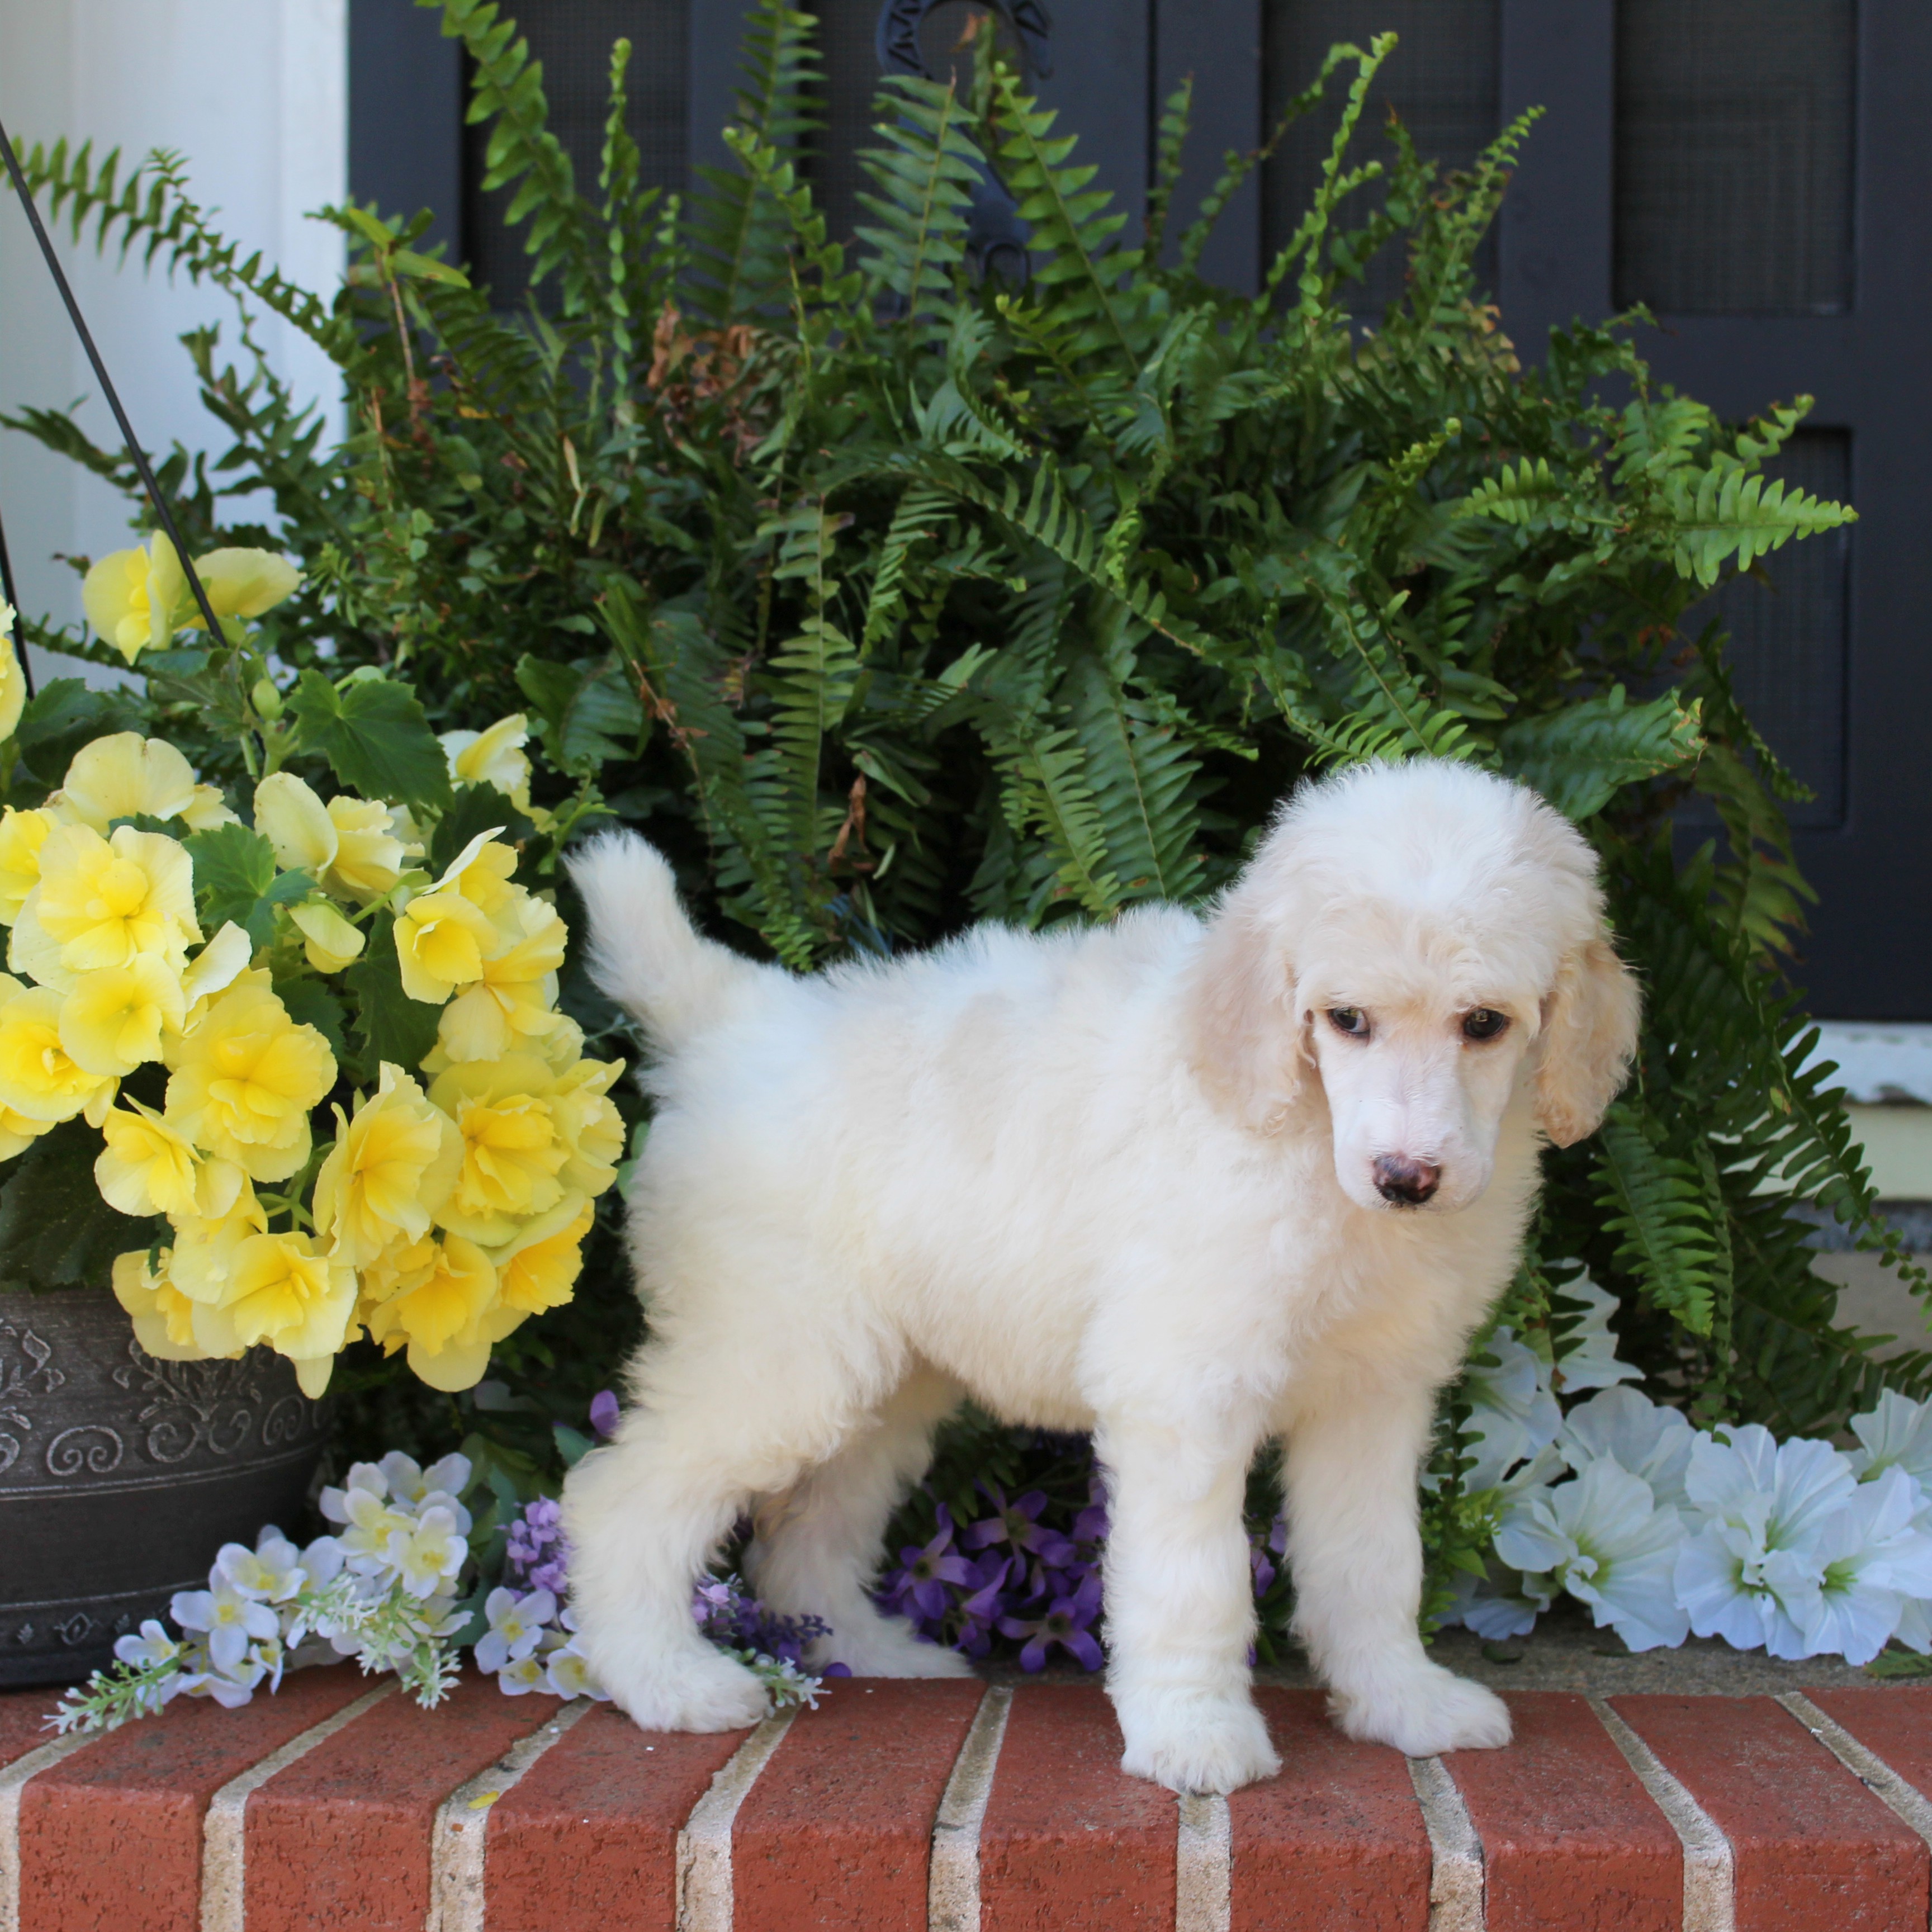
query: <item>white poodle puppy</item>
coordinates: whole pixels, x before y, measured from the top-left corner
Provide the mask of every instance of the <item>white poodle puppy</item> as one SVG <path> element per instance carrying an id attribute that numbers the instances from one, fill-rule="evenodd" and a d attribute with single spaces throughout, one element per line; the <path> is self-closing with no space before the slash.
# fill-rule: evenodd
<path id="1" fill-rule="evenodd" d="M 656 1114 L 630 1196 L 630 1234 L 651 1333 L 629 1369 L 632 1408 L 566 1486 L 574 1598 L 589 1658 L 618 1703 L 644 1726 L 710 1731 L 751 1724 L 766 1710 L 758 1682 L 702 1638 L 689 1612 L 694 1577 L 748 1508 L 757 1528 L 747 1567 L 768 1605 L 827 1619 L 834 1654 L 862 1676 L 964 1676 L 968 1666 L 878 1610 L 868 1594 L 888 1516 L 927 1465 L 934 1427 L 967 1394 L 1011 1423 L 1092 1432 L 1110 1497 L 1105 1573 L 1109 1689 L 1123 1730 L 1125 1769 L 1180 1790 L 1228 1791 L 1279 1768 L 1248 1686 L 1253 1614 L 1241 1514 L 1246 1472 L 1267 1439 L 1283 1438 L 1296 1628 L 1346 1732 L 1418 1755 L 1507 1742 L 1510 1720 L 1495 1695 L 1430 1661 L 1420 1641 L 1417 1482 L 1438 1390 L 1516 1266 L 1545 1138 L 1565 1145 L 1592 1132 L 1622 1082 L 1634 1045 L 1639 996 L 1607 940 L 1592 849 L 1530 790 L 1459 764 L 1420 761 L 1355 770 L 1300 790 L 1214 911 L 1138 908 L 1102 928 L 976 929 L 931 952 L 798 977 L 698 937 L 680 908 L 667 865 L 634 836 L 592 843 L 572 866 L 591 916 L 595 975 L 650 1031 Z"/>

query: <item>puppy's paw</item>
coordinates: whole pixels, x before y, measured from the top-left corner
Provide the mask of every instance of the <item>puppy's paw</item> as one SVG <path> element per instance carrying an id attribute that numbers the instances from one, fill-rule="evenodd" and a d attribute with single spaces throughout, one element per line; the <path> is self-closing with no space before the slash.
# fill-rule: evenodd
<path id="1" fill-rule="evenodd" d="M 1431 1664 L 1378 1684 L 1370 1694 L 1336 1692 L 1330 1705 L 1336 1722 L 1347 1736 L 1360 1741 L 1386 1744 L 1414 1758 L 1457 1750 L 1498 1748 L 1509 1744 L 1512 1733 L 1510 1714 L 1502 1700 L 1483 1686 Z"/>
<path id="2" fill-rule="evenodd" d="M 904 1620 L 881 1617 L 866 1627 L 841 1625 L 831 1636 L 818 1640 L 807 1652 L 808 1668 L 816 1670 L 835 1660 L 844 1663 L 855 1677 L 908 1678 L 969 1678 L 975 1674 L 969 1660 L 954 1650 L 919 1640 Z"/>
<path id="3" fill-rule="evenodd" d="M 673 1659 L 656 1658 L 644 1666 L 613 1666 L 592 1658 L 593 1669 L 615 1702 L 642 1729 L 713 1733 L 757 1725 L 770 1713 L 764 1687 L 746 1666 L 708 1648 L 704 1653 L 682 1652 Z"/>
<path id="4" fill-rule="evenodd" d="M 1120 1712 L 1126 1748 L 1121 1762 L 1124 1771 L 1180 1792 L 1228 1792 L 1280 1772 L 1281 1761 L 1271 1745 L 1264 1720 L 1247 1699 L 1178 1698 L 1171 1694 L 1147 1700 L 1159 1708 L 1145 1714 L 1126 1707 Z"/>

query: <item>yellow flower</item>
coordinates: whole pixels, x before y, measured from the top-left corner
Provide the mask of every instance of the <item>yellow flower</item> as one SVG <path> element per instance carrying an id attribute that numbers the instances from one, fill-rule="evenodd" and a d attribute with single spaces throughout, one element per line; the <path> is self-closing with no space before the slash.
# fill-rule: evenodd
<path id="1" fill-rule="evenodd" d="M 340 794 L 325 804 L 301 778 L 286 772 L 271 775 L 258 786 L 255 796 L 256 826 L 270 840 L 279 864 L 286 869 L 305 868 L 328 891 L 365 904 L 386 895 L 396 885 L 410 852 L 394 825 L 391 807 Z"/>
<path id="2" fill-rule="evenodd" d="M 269 840 L 278 864 L 284 869 L 304 869 L 316 878 L 335 860 L 338 846 L 338 834 L 328 811 L 314 792 L 299 776 L 278 772 L 262 780 L 254 794 L 255 828 Z"/>
<path id="3" fill-rule="evenodd" d="M 410 998 L 428 1004 L 442 1004 L 458 988 L 476 982 L 482 975 L 484 952 L 495 946 L 497 936 L 487 914 L 458 889 L 445 886 L 412 898 L 394 922 L 394 938 L 404 990 Z"/>
<path id="4" fill-rule="evenodd" d="M 146 814 L 161 819 L 185 815 L 194 800 L 196 787 L 195 771 L 178 748 L 164 740 L 146 739 L 132 731 L 103 736 L 82 747 L 70 762 L 61 789 L 48 800 L 46 808 L 56 818 L 70 824 L 86 825 L 105 836 L 113 819 Z"/>
<path id="5" fill-rule="evenodd" d="M 197 1338 L 231 1338 L 242 1348 L 266 1343 L 294 1363 L 302 1387 L 313 1398 L 326 1389 L 334 1358 L 344 1345 L 358 1294 L 356 1272 L 344 1258 L 322 1252 L 309 1235 L 286 1232 L 250 1234 L 238 1244 L 230 1261 L 226 1284 L 218 1304 L 196 1303 L 194 1320 Z"/>
<path id="6" fill-rule="evenodd" d="M 0 817 L 0 922 L 11 926 L 29 892 L 40 880 L 40 851 L 56 820 L 44 810 L 22 812 L 9 806 Z"/>
<path id="7" fill-rule="evenodd" d="M 90 625 L 131 664 L 142 650 L 167 645 L 177 627 L 177 611 L 188 591 L 179 558 L 166 534 L 155 532 L 151 552 L 136 548 L 112 553 L 92 565 L 82 586 L 83 608 Z"/>
<path id="8" fill-rule="evenodd" d="M 14 631 L 16 614 L 12 607 L 0 598 L 0 740 L 13 736 L 25 706 L 26 694 L 25 676 L 17 652 Z"/>
<path id="9" fill-rule="evenodd" d="M 459 784 L 490 784 L 521 808 L 528 807 L 531 766 L 522 748 L 529 738 L 525 715 L 515 714 L 502 719 L 481 734 L 467 730 L 442 734 L 440 740 L 447 754 L 452 781 Z"/>
<path id="10" fill-rule="evenodd" d="M 110 1112 L 102 1126 L 106 1146 L 94 1165 L 95 1183 L 103 1198 L 122 1214 L 136 1217 L 160 1214 L 178 1220 L 222 1220 L 234 1210 L 245 1178 L 239 1168 L 230 1162 L 202 1156 L 160 1116 L 137 1101 L 129 1100 L 127 1109 Z"/>
<path id="11" fill-rule="evenodd" d="M 526 895 L 510 883 L 517 866 L 517 854 L 512 848 L 497 842 L 494 833 L 472 842 L 438 883 L 442 886 L 454 886 L 494 921 L 503 919 Z"/>
<path id="12" fill-rule="evenodd" d="M 309 964 L 323 974 L 340 970 L 359 957 L 366 944 L 364 934 L 326 901 L 311 900 L 290 909 L 290 917 L 305 939 L 304 953 Z"/>
<path id="13" fill-rule="evenodd" d="M 223 994 L 180 1045 L 177 1066 L 166 1089 L 166 1120 L 196 1146 L 238 1164 L 256 1181 L 286 1180 L 307 1160 L 310 1142 L 309 1114 L 335 1082 L 336 1063 L 322 1034 L 310 1025 L 296 1025 L 272 990 L 242 983 Z"/>
<path id="14" fill-rule="evenodd" d="M 59 1022 L 62 1045 L 77 1065 L 96 1075 L 118 1077 L 162 1056 L 164 1030 L 179 1030 L 187 1010 L 180 978 L 164 957 L 148 953 L 138 956 L 128 964 L 80 974 L 62 1004 Z"/>
<path id="15" fill-rule="evenodd" d="M 171 838 L 122 826 L 108 841 L 85 825 L 61 825 L 50 832 L 40 851 L 41 878 L 14 922 L 16 945 L 28 927 L 26 956 L 33 956 L 36 927 L 57 947 L 58 966 L 70 974 L 125 965 L 140 954 L 158 953 L 178 970 L 184 964 L 187 946 L 202 939 L 194 912 L 192 866 L 185 848 Z"/>
<path id="16" fill-rule="evenodd" d="M 115 1296 L 130 1317 L 139 1345 L 150 1357 L 166 1360 L 207 1360 L 208 1353 L 197 1342 L 192 1320 L 193 1306 L 170 1280 L 170 1251 L 161 1250 L 161 1273 L 153 1273 L 145 1250 L 119 1255 L 113 1263 L 111 1279 Z"/>
<path id="17" fill-rule="evenodd" d="M 116 1083 L 77 1066 L 62 1045 L 59 1026 L 62 996 L 50 988 L 15 991 L 0 1006 L 0 1105 L 27 1120 L 52 1124 L 94 1108 L 102 1114 L 112 1100 Z M 0 986 L 16 987 L 19 982 L 6 979 Z"/>
<path id="18" fill-rule="evenodd" d="M 623 1070 L 625 1063 L 581 1060 L 557 1075 L 551 1098 L 552 1115 L 559 1136 L 569 1150 L 570 1158 L 558 1174 L 562 1185 L 592 1196 L 601 1193 L 613 1183 L 624 1151 L 625 1131 L 621 1116 L 608 1096 L 608 1090 Z"/>
<path id="19" fill-rule="evenodd" d="M 196 1304 L 218 1307 L 225 1296 L 233 1257 L 242 1241 L 266 1229 L 267 1214 L 245 1176 L 242 1176 L 233 1200 L 220 1215 L 174 1216 L 175 1238 L 170 1273 L 176 1287 Z"/>
<path id="20" fill-rule="evenodd" d="M 495 922 L 500 938 L 496 950 L 483 959 L 478 979 L 448 1005 L 440 1022 L 438 1038 L 452 1062 L 492 1059 L 556 1028 L 563 1018 L 553 1010 L 558 973 L 564 958 L 567 935 L 564 922 L 552 906 L 525 894 L 511 909 L 508 921 Z"/>
<path id="21" fill-rule="evenodd" d="M 260 549 L 231 548 L 212 550 L 196 559 L 194 566 L 217 617 L 251 619 L 262 615 L 293 593 L 301 586 L 302 574 L 280 555 Z M 188 627 L 206 628 L 197 609 L 188 616 Z"/>
<path id="22" fill-rule="evenodd" d="M 463 1142 L 463 1163 L 454 1186 L 434 1216 L 440 1226 L 485 1246 L 499 1246 L 513 1239 L 528 1220 L 560 1204 L 567 1191 L 557 1176 L 572 1157 L 572 1150 L 557 1132 L 550 1096 L 556 1084 L 548 1068 L 533 1055 L 512 1054 L 496 1062 L 466 1063 L 452 1066 L 437 1078 L 430 1090 L 430 1100 L 454 1121 Z"/>
<path id="23" fill-rule="evenodd" d="M 517 1239 L 495 1253 L 501 1304 L 524 1315 L 541 1312 L 569 1302 L 583 1264 L 581 1242 L 593 1222 L 593 1210 L 587 1201 L 578 1206 L 573 1216 L 568 1201 L 563 1208 L 531 1223 Z"/>
<path id="24" fill-rule="evenodd" d="M 502 1324 L 491 1320 L 498 1288 L 496 1269 L 479 1246 L 452 1234 L 440 1242 L 426 1239 L 400 1247 L 387 1268 L 376 1270 L 376 1280 L 388 1289 L 383 1298 L 364 1308 L 363 1318 L 371 1336 L 391 1354 L 406 1344 L 410 1368 L 428 1385 L 450 1393 L 474 1386 L 487 1368 L 490 1348 Z"/>
<path id="25" fill-rule="evenodd" d="M 253 956 L 253 942 L 245 929 L 228 920 L 185 969 L 182 976 L 182 993 L 190 1011 L 182 1024 L 183 1031 L 197 1023 L 206 1003 L 230 986 L 249 968 Z"/>
<path id="26" fill-rule="evenodd" d="M 414 1241 L 428 1234 L 434 1214 L 454 1185 L 463 1152 L 453 1122 L 428 1102 L 416 1082 L 396 1065 L 382 1063 L 377 1093 L 360 1105 L 346 1126 L 338 1108 L 338 1142 L 322 1164 L 315 1184 L 313 1212 L 316 1228 L 332 1234 L 337 1249 L 358 1268 L 368 1267 L 400 1237 Z"/>

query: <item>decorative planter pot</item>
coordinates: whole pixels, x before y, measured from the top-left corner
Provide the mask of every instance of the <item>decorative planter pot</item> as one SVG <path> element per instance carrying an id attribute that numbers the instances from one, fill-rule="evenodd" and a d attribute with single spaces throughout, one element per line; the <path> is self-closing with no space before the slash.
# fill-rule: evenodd
<path id="1" fill-rule="evenodd" d="M 127 1316 L 107 1292 L 85 1289 L 38 1295 L 0 1292 L 0 1685 L 72 1682 L 111 1660 L 113 1640 L 164 1611 L 174 1591 L 205 1586 L 208 1568 L 223 1543 L 252 1540 L 259 1526 L 272 1521 L 294 1534 L 326 1436 L 326 1407 L 302 1396 L 290 1364 L 262 1348 L 237 1360 L 158 1361 L 134 1341 Z"/>

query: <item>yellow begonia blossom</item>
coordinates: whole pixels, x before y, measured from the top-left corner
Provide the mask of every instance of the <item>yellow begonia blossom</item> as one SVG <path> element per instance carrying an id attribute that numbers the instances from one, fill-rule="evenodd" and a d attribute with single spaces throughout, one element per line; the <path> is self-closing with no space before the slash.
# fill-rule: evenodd
<path id="1" fill-rule="evenodd" d="M 569 1214 L 570 1203 L 532 1223 L 517 1240 L 494 1253 L 500 1302 L 505 1307 L 526 1316 L 541 1312 L 569 1302 L 583 1264 L 581 1242 L 593 1222 L 594 1212 L 588 1201 Z"/>
<path id="2" fill-rule="evenodd" d="M 192 1320 L 193 1306 L 170 1280 L 170 1253 L 161 1250 L 161 1273 L 154 1273 L 145 1250 L 122 1253 L 113 1263 L 111 1278 L 114 1294 L 131 1318 L 137 1342 L 148 1355 L 160 1360 L 195 1360 L 208 1359 L 208 1352 L 196 1340 Z"/>
<path id="3" fill-rule="evenodd" d="M 14 634 L 15 611 L 4 599 L 0 599 L 0 740 L 12 736 L 19 724 L 26 698 L 26 680 Z"/>
<path id="4" fill-rule="evenodd" d="M 103 1198 L 122 1214 L 136 1217 L 161 1214 L 177 1220 L 220 1220 L 233 1212 L 246 1178 L 238 1167 L 229 1162 L 202 1156 L 158 1114 L 131 1099 L 125 1108 L 110 1112 L 102 1126 L 106 1146 L 94 1165 L 95 1182 Z"/>
<path id="5" fill-rule="evenodd" d="M 276 772 L 264 778 L 257 786 L 254 797 L 255 828 L 270 842 L 278 865 L 285 869 L 304 869 L 316 878 L 334 861 L 338 848 L 338 832 L 322 801 L 302 778 L 290 772 Z"/>
<path id="6" fill-rule="evenodd" d="M 502 719 L 484 732 L 460 730 L 442 734 L 440 741 L 446 752 L 452 780 L 458 784 L 490 784 L 521 808 L 528 807 L 531 772 L 530 762 L 522 748 L 529 739 L 525 715 L 515 714 Z"/>
<path id="7" fill-rule="evenodd" d="M 554 908 L 533 897 L 526 897 L 511 909 L 509 920 L 495 922 L 500 940 L 496 950 L 484 957 L 477 981 L 451 1000 L 440 1022 L 438 1039 L 452 1062 L 495 1058 L 556 1028 L 563 1017 L 554 1010 L 558 973 L 564 958 L 567 937 L 565 924 Z"/>
<path id="8" fill-rule="evenodd" d="M 219 1216 L 178 1216 L 172 1220 L 175 1234 L 170 1277 L 181 1292 L 196 1303 L 218 1306 L 226 1291 L 232 1258 L 242 1241 L 267 1229 L 267 1214 L 244 1175 L 232 1203 Z"/>
<path id="9" fill-rule="evenodd" d="M 290 909 L 290 918 L 304 938 L 305 956 L 309 964 L 323 974 L 340 970 L 361 956 L 366 942 L 365 935 L 326 901 L 311 900 Z"/>
<path id="10" fill-rule="evenodd" d="M 225 991 L 249 968 L 254 953 L 254 942 L 245 929 L 228 920 L 186 968 L 181 976 L 183 995 L 190 1010 L 184 1024 L 193 1024 L 198 1016 L 191 1010 Z"/>
<path id="11" fill-rule="evenodd" d="M 257 548 L 229 548 L 211 551 L 195 560 L 195 568 L 217 617 L 251 619 L 262 615 L 295 592 L 302 581 L 302 573 L 279 554 Z M 188 628 L 206 628 L 198 610 L 191 608 L 186 620 Z"/>
<path id="12" fill-rule="evenodd" d="M 278 862 L 285 868 L 305 868 L 327 890 L 365 904 L 383 896 L 395 886 L 410 853 L 396 830 L 390 807 L 340 794 L 326 804 L 300 778 L 285 772 L 264 778 L 255 794 L 256 825 L 274 848 Z"/>
<path id="13" fill-rule="evenodd" d="M 449 1393 L 475 1386 L 487 1367 L 491 1346 L 521 1317 L 496 1322 L 496 1270 L 480 1246 L 451 1234 L 440 1242 L 430 1238 L 403 1245 L 373 1276 L 380 1299 L 364 1305 L 362 1316 L 371 1336 L 391 1353 L 406 1345 L 410 1370 L 428 1385 Z"/>
<path id="14" fill-rule="evenodd" d="M 473 842 L 467 857 L 460 857 L 438 884 L 442 887 L 454 886 L 494 921 L 503 919 L 527 895 L 511 883 L 518 862 L 514 850 L 496 842 L 494 834 L 481 842 Z"/>
<path id="15" fill-rule="evenodd" d="M 0 1162 L 12 1159 L 48 1130 L 54 1123 L 30 1119 L 8 1107 L 0 1106 Z M 0 1007 L 15 996 L 28 990 L 20 982 L 8 975 L 0 974 Z"/>
<path id="16" fill-rule="evenodd" d="M 40 850 L 41 878 L 15 921 L 14 943 L 23 945 L 23 960 L 34 955 L 35 926 L 57 947 L 59 968 L 71 974 L 124 965 L 141 954 L 159 954 L 178 970 L 184 962 L 187 946 L 202 939 L 194 916 L 191 862 L 184 847 L 171 838 L 122 826 L 106 840 L 86 826 L 64 824 L 50 831 Z"/>
<path id="17" fill-rule="evenodd" d="M 413 898 L 394 922 L 394 937 L 403 989 L 412 998 L 428 1004 L 442 1005 L 458 988 L 475 982 L 482 975 L 484 954 L 498 943 L 498 934 L 486 914 L 459 890 L 446 886 Z"/>
<path id="18" fill-rule="evenodd" d="M 617 1165 L 624 1155 L 625 1131 L 622 1117 L 607 1094 L 623 1070 L 624 1063 L 580 1060 L 557 1075 L 551 1096 L 552 1118 L 559 1136 L 571 1155 L 558 1177 L 563 1186 L 593 1196 L 604 1191 L 616 1178 Z"/>
<path id="19" fill-rule="evenodd" d="M 44 810 L 22 811 L 10 807 L 0 814 L 0 922 L 11 926 L 40 878 L 40 854 L 46 837 L 56 821 Z"/>
<path id="20" fill-rule="evenodd" d="M 416 1080 L 386 1061 L 381 1066 L 379 1088 L 345 1124 L 338 1108 L 338 1140 L 317 1174 L 314 1196 L 314 1222 L 358 1268 L 368 1267 L 400 1239 L 414 1242 L 428 1234 L 433 1216 L 454 1184 L 464 1152 L 454 1123 L 429 1102 Z"/>
<path id="21" fill-rule="evenodd" d="M 112 820 L 144 814 L 161 819 L 184 815 L 196 792 L 196 772 L 184 756 L 173 745 L 130 731 L 103 736 L 84 746 L 70 761 L 61 789 L 48 799 L 46 809 L 64 823 L 86 825 L 105 836 Z"/>
<path id="22" fill-rule="evenodd" d="M 0 1105 L 26 1119 L 50 1124 L 70 1118 L 96 1105 L 103 1114 L 115 1093 L 115 1081 L 88 1072 L 74 1062 L 61 1043 L 59 1023 L 62 997 L 52 989 L 37 988 L 16 992 L 0 1006 Z"/>
<path id="23" fill-rule="evenodd" d="M 455 1186 L 434 1216 L 440 1225 L 484 1246 L 499 1246 L 512 1240 L 530 1220 L 560 1205 L 567 1192 L 558 1174 L 572 1158 L 572 1150 L 557 1131 L 550 1099 L 556 1082 L 548 1066 L 533 1055 L 512 1054 L 496 1062 L 466 1063 L 452 1066 L 436 1078 L 430 1090 L 430 1100 L 454 1121 L 463 1142 L 463 1162 Z"/>
<path id="24" fill-rule="evenodd" d="M 96 562 L 87 572 L 82 586 L 82 604 L 89 624 L 131 664 L 143 649 L 166 646 L 174 633 L 188 586 L 178 554 L 166 533 L 157 532 L 149 550 L 136 548 L 112 553 Z"/>
<path id="25" fill-rule="evenodd" d="M 303 1390 L 313 1398 L 326 1389 L 334 1358 L 344 1345 L 357 1297 L 356 1273 L 344 1258 L 326 1252 L 308 1234 L 285 1232 L 251 1234 L 237 1244 L 229 1262 L 226 1281 L 218 1304 L 196 1303 L 194 1320 L 197 1339 L 230 1338 L 243 1348 L 266 1343 L 295 1364 Z"/>
<path id="26" fill-rule="evenodd" d="M 322 1035 L 312 1026 L 296 1024 L 272 990 L 246 983 L 232 987 L 214 1001 L 197 1025 L 183 1038 L 166 1091 L 166 1119 L 197 1147 L 236 1163 L 257 1182 L 286 1180 L 307 1160 L 310 1142 L 309 1114 L 335 1082 L 336 1063 Z"/>
<path id="27" fill-rule="evenodd" d="M 178 1030 L 187 1011 L 180 977 L 164 958 L 152 953 L 138 956 L 127 965 L 80 974 L 64 999 L 59 1021 L 62 1045 L 76 1064 L 92 1074 L 120 1077 L 131 1072 L 136 1066 L 161 1058 L 164 1030 Z"/>

